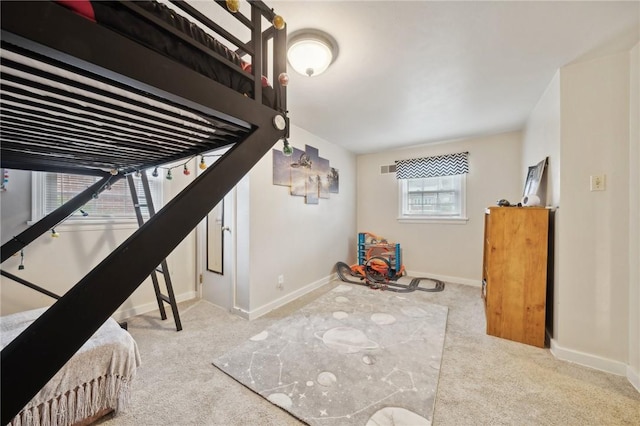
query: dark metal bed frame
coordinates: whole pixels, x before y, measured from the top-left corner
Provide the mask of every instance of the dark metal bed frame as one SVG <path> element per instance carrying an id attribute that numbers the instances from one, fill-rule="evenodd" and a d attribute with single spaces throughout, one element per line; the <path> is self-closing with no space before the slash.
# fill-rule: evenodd
<path id="1" fill-rule="evenodd" d="M 251 42 L 243 43 L 212 22 L 204 22 L 219 35 L 233 42 L 240 52 L 251 54 L 252 61 L 253 98 L 245 96 L 111 30 L 102 27 L 54 3 L 2 1 L 1 6 L 2 49 L 36 58 L 46 62 L 189 111 L 206 119 L 215 130 L 196 143 L 180 136 L 149 146 L 148 140 L 137 140 L 132 133 L 127 141 L 110 139 L 107 133 L 96 142 L 105 144 L 103 149 L 91 150 L 79 144 L 63 143 L 65 136 L 91 142 L 95 137 L 70 120 L 65 134 L 60 135 L 47 113 L 42 113 L 37 138 L 23 128 L 22 106 L 10 109 L 6 104 L 7 100 L 20 99 L 20 89 L 4 83 L 29 84 L 37 90 L 36 84 L 3 74 L 2 88 L 5 93 L 2 100 L 1 159 L 3 168 L 97 175 L 103 179 L 2 246 L 2 262 L 70 215 L 110 183 L 131 173 L 234 144 L 232 148 L 148 221 L 57 301 L 1 352 L 1 422 L 6 425 L 53 376 L 232 188 L 279 140 L 288 136 L 286 89 L 278 84 L 278 76 L 286 70 L 286 32 L 270 27 L 263 31 L 261 20 L 272 21 L 275 13 L 260 1 L 251 1 L 251 19 L 239 14 L 232 15 L 251 30 Z M 273 38 L 272 78 L 276 94 L 275 109 L 262 104 L 261 76 L 267 73 L 267 38 Z M 183 39 L 174 29 L 147 15 L 134 4 L 121 2 L 144 18 Z M 188 5 L 174 2 L 201 22 L 207 20 Z M 286 119 L 284 130 L 274 126 L 274 118 L 279 115 Z M 64 110 L 65 104 L 45 95 L 35 101 L 55 102 Z M 183 40 L 215 57 L 214 53 L 190 39 Z M 161 120 L 156 120 L 152 133 L 163 130 Z M 22 67 L 2 57 L 2 66 Z M 28 73 L 41 73 L 36 69 L 22 68 Z M 230 61 L 226 66 L 243 72 Z M 115 167 L 116 175 L 110 174 L 109 167 Z M 215 1 L 224 8 L 225 1 Z"/>

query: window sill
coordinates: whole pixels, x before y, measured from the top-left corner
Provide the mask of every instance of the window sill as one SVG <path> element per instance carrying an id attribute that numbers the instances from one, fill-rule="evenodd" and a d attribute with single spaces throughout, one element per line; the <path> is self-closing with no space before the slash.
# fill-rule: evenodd
<path id="1" fill-rule="evenodd" d="M 446 224 L 466 224 L 470 220 L 466 217 L 457 217 L 453 218 L 439 217 L 398 217 L 397 219 L 399 223 L 417 224 L 420 223 Z"/>

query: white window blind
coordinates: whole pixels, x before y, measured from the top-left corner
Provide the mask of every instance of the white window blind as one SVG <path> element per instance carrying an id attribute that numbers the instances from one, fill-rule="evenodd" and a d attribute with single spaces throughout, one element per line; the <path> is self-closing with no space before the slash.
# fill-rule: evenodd
<path id="1" fill-rule="evenodd" d="M 36 221 L 50 213 L 102 178 L 92 176 L 63 174 L 43 172 L 33 172 L 32 177 L 33 185 L 32 220 Z M 134 222 L 136 218 L 131 195 L 127 180 L 123 178 L 110 185 L 95 198 L 88 202 L 80 209 L 72 214 L 66 221 L 75 221 L 81 219 L 85 221 Z M 162 207 L 162 179 L 149 177 L 149 183 L 154 206 L 156 211 Z M 134 181 L 141 206 L 141 210 L 145 218 L 149 218 L 147 204 L 142 187 L 142 180 L 138 177 L 134 177 Z"/>
<path id="2" fill-rule="evenodd" d="M 400 180 L 401 204 L 401 211 L 400 216 L 404 218 L 422 218 L 426 217 L 449 218 L 460 218 L 464 216 L 464 175 L 454 175 L 456 176 L 434 177 L 428 178 L 406 179 Z"/>

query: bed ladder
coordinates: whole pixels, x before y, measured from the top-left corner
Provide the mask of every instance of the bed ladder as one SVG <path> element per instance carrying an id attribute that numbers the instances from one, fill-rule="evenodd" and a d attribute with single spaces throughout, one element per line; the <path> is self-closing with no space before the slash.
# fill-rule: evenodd
<path id="1" fill-rule="evenodd" d="M 161 318 L 163 320 L 167 319 L 164 303 L 166 302 L 171 306 L 177 331 L 181 331 L 182 327 L 170 276 L 166 259 L 163 259 L 160 265 L 153 270 L 150 275 L 152 280 Z M 142 213 L 142 208 L 147 207 L 149 214 L 151 218 L 155 213 L 148 179 L 145 171 L 139 171 L 146 204 L 141 204 L 138 195 L 132 173 L 126 176 L 129 186 L 139 227 L 144 224 L 144 219 Z M 166 287 L 168 296 L 161 293 L 159 282 L 158 274 L 162 274 Z"/>

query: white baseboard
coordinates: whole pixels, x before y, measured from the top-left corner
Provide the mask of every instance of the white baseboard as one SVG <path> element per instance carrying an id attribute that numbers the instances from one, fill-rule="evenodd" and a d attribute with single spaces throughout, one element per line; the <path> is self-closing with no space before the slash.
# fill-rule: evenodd
<path id="1" fill-rule="evenodd" d="M 251 320 L 255 319 L 296 299 L 310 292 L 319 288 L 337 278 L 337 274 L 334 273 L 321 279 L 311 283 L 303 287 L 289 293 L 277 299 L 251 311 L 248 311 L 235 307 L 230 311 L 246 319 Z"/>
<path id="2" fill-rule="evenodd" d="M 468 285 L 476 287 L 481 287 L 481 280 L 477 280 L 473 279 L 458 277 L 448 276 L 416 271 L 411 271 L 407 270 L 407 276 L 412 277 L 427 277 L 437 279 L 445 282 L 461 284 Z"/>
<path id="3" fill-rule="evenodd" d="M 621 376 L 627 376 L 629 368 L 625 363 L 601 357 L 595 355 L 561 347 L 554 339 L 550 339 L 550 351 L 557 359 L 570 362 L 609 373 Z"/>
<path id="4" fill-rule="evenodd" d="M 156 301 L 154 301 L 140 305 L 135 306 L 127 309 L 118 310 L 111 316 L 118 321 L 123 321 L 131 317 L 138 315 L 144 314 L 158 309 L 158 305 Z M 178 303 L 196 298 L 197 294 L 195 290 L 183 293 L 182 293 L 175 296 Z M 164 305 L 169 309 L 169 314 L 171 311 L 169 305 Z"/>
<path id="5" fill-rule="evenodd" d="M 627 366 L 627 372 L 626 376 L 629 381 L 634 387 L 639 393 L 640 391 L 640 372 L 634 371 L 632 370 L 631 366 Z"/>

